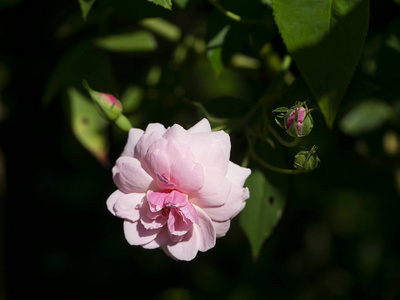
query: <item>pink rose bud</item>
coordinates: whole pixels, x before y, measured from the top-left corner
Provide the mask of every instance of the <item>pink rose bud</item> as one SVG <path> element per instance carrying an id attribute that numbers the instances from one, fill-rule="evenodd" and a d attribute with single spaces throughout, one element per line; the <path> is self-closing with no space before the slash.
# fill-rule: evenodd
<path id="1" fill-rule="evenodd" d="M 305 104 L 305 102 L 297 102 L 296 105 L 288 109 L 284 107 L 279 108 L 272 111 L 280 113 L 277 117 L 284 119 L 284 124 L 282 124 L 276 119 L 275 119 L 279 126 L 280 126 L 290 135 L 294 137 L 303 137 L 309 134 L 313 127 L 313 119 L 311 115 L 310 111 Z"/>
<path id="2" fill-rule="evenodd" d="M 302 106 L 298 107 L 295 106 L 288 110 L 284 118 L 284 123 L 286 131 L 288 134 L 294 137 L 304 137 L 310 133 L 313 127 L 313 120 L 311 115 L 306 108 Z"/>
<path id="3" fill-rule="evenodd" d="M 305 172 L 309 172 L 312 171 L 320 165 L 320 160 L 316 153 L 318 149 L 317 146 L 313 146 L 309 151 L 301 151 L 296 154 L 294 163 L 294 167 L 299 170 L 301 170 Z"/>
<path id="4" fill-rule="evenodd" d="M 122 112 L 122 107 L 121 103 L 117 98 L 112 95 L 96 91 L 90 88 L 85 80 L 83 84 L 88 91 L 93 101 L 100 111 L 105 118 L 111 121 L 114 121 L 118 119 Z"/>
<path id="5" fill-rule="evenodd" d="M 207 119 L 203 119 L 187 131 L 177 124 L 167 128 L 158 123 L 149 124 L 145 131 L 136 128 L 130 129 L 127 144 L 112 170 L 114 181 L 118 189 L 107 199 L 107 207 L 111 213 L 124 220 L 124 234 L 129 244 L 149 249 L 161 248 L 168 255 L 177 260 L 191 260 L 200 252 L 207 251 L 215 246 L 217 238 L 225 236 L 229 229 L 231 220 L 243 209 L 249 196 L 249 190 L 243 186 L 251 171 L 230 161 L 231 144 L 229 135 L 223 131 L 212 132 L 210 124 Z"/>

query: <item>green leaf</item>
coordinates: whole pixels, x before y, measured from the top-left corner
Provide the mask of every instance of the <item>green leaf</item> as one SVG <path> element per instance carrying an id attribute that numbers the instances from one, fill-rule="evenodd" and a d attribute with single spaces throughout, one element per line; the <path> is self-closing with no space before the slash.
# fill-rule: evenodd
<path id="1" fill-rule="evenodd" d="M 230 28 L 230 26 L 228 25 L 224 27 L 209 41 L 207 45 L 208 50 L 207 52 L 207 56 L 211 64 L 211 65 L 218 76 L 223 70 L 224 68 L 224 63 L 222 60 L 222 47 L 226 36 Z"/>
<path id="2" fill-rule="evenodd" d="M 147 18 L 149 19 L 144 19 L 140 22 L 142 26 L 143 26 L 171 41 L 178 41 L 181 37 L 181 31 L 179 27 L 161 18 Z"/>
<path id="3" fill-rule="evenodd" d="M 121 52 L 143 52 L 152 51 L 157 48 L 157 44 L 155 39 L 152 34 L 146 31 L 137 31 L 137 32 L 121 34 L 119 35 L 111 35 L 103 38 L 99 38 L 95 41 L 96 45 L 102 48 L 110 51 Z"/>
<path id="4" fill-rule="evenodd" d="M 184 9 L 185 9 L 187 5 L 190 0 L 173 0 L 174 4 L 178 5 L 179 8 Z"/>
<path id="5" fill-rule="evenodd" d="M 340 102 L 344 95 L 350 82 L 361 54 L 368 28 L 369 10 L 369 0 L 333 0 L 329 1 L 311 0 L 273 0 L 272 5 L 276 22 L 287 48 L 305 79 L 319 105 L 329 127 L 332 127 Z"/>
<path id="6" fill-rule="evenodd" d="M 102 118 L 93 104 L 89 99 L 80 93 L 77 89 L 70 87 L 68 90 L 68 95 L 70 103 L 71 119 L 71 125 L 74 134 L 79 141 L 98 161 L 104 165 L 106 165 L 108 161 L 107 155 L 108 151 L 107 143 L 104 131 L 108 123 L 105 119 Z"/>
<path id="7" fill-rule="evenodd" d="M 264 242 L 272 232 L 282 215 L 285 203 L 284 198 L 280 191 L 267 179 L 261 171 L 254 170 L 247 180 L 246 184 L 250 191 L 250 197 L 246 202 L 246 207 L 240 215 L 240 223 L 250 241 L 253 259 L 256 259 L 259 255 L 262 246 Z"/>
<path id="8" fill-rule="evenodd" d="M 124 92 L 120 100 L 122 104 L 124 113 L 128 114 L 133 112 L 137 110 L 139 107 L 143 98 L 144 94 L 143 89 L 137 86 L 129 86 Z"/>
<path id="9" fill-rule="evenodd" d="M 377 129 L 390 119 L 394 117 L 395 113 L 392 107 L 387 103 L 383 101 L 379 100 L 368 100 L 362 102 L 347 113 L 340 121 L 339 126 L 341 130 L 345 133 L 349 135 L 360 135 Z"/>
<path id="10" fill-rule="evenodd" d="M 89 13 L 89 12 L 93 5 L 95 1 L 96 0 L 79 0 L 80 7 L 82 12 L 82 17 L 85 21 L 87 17 Z"/>
<path id="11" fill-rule="evenodd" d="M 155 3 L 153 4 L 159 5 L 167 9 L 171 10 L 172 8 L 172 1 L 170 0 L 147 0 L 150 2 Z"/>

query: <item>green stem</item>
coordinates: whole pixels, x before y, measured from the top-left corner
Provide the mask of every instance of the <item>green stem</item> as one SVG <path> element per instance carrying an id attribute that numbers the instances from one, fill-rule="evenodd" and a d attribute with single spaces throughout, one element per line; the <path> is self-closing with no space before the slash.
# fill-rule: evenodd
<path id="1" fill-rule="evenodd" d="M 250 149 L 251 155 L 255 160 L 257 160 L 260 164 L 269 169 L 276 172 L 288 175 L 294 175 L 304 173 L 304 171 L 297 169 L 287 169 L 278 167 L 271 165 L 258 156 L 253 149 Z"/>
<path id="2" fill-rule="evenodd" d="M 283 139 L 273 127 L 269 127 L 269 130 L 272 134 L 278 141 L 280 143 L 284 146 L 287 147 L 293 147 L 297 145 L 300 141 L 301 140 L 300 138 L 296 138 L 292 141 L 289 142 Z"/>
<path id="3" fill-rule="evenodd" d="M 226 9 L 220 4 L 218 0 L 208 0 L 209 4 L 210 3 L 216 8 L 223 14 L 227 17 L 235 21 L 244 23 L 253 24 L 261 23 L 265 23 L 265 21 L 260 19 L 250 19 L 244 18 Z"/>
<path id="4" fill-rule="evenodd" d="M 294 175 L 304 173 L 304 171 L 299 169 L 287 169 L 274 166 L 268 163 L 261 158 L 256 152 L 253 147 L 253 144 L 247 131 L 246 135 L 249 147 L 248 151 L 250 156 L 257 161 L 263 166 L 273 171 L 284 174 L 289 175 Z"/>

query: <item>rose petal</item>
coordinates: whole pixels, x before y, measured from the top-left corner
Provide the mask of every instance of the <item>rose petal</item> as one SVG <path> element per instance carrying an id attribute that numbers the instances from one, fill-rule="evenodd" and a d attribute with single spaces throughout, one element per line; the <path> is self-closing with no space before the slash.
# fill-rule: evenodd
<path id="1" fill-rule="evenodd" d="M 189 135 L 187 131 L 181 126 L 177 124 L 174 124 L 172 127 L 168 128 L 166 132 L 163 134 L 163 138 L 168 141 L 172 141 L 183 144 L 187 141 Z"/>
<path id="2" fill-rule="evenodd" d="M 140 212 L 143 201 L 145 194 L 143 193 L 131 193 L 129 194 L 125 194 L 118 198 L 116 202 L 113 207 L 114 211 L 115 211 L 115 215 L 121 218 L 129 220 L 133 222 L 137 221 L 140 217 Z"/>
<path id="3" fill-rule="evenodd" d="M 205 182 L 203 188 L 196 192 L 189 194 L 190 201 L 200 207 L 219 206 L 225 204 L 229 197 L 230 191 L 232 184 L 221 172 L 216 171 L 212 173 L 208 171 L 209 176 L 205 177 Z"/>
<path id="4" fill-rule="evenodd" d="M 222 222 L 214 221 L 213 220 L 213 224 L 215 228 L 216 232 L 216 237 L 219 238 L 225 236 L 230 227 L 231 220 L 230 222 L 230 220 Z"/>
<path id="5" fill-rule="evenodd" d="M 107 207 L 110 212 L 115 216 L 114 205 L 120 196 L 126 195 L 119 190 L 117 190 L 111 194 L 108 198 L 106 202 Z"/>
<path id="6" fill-rule="evenodd" d="M 212 221 L 208 215 L 200 208 L 195 206 L 199 220 L 199 225 L 195 224 L 194 227 L 194 236 L 197 235 L 199 240 L 198 249 L 203 252 L 208 250 L 214 247 L 216 242 L 216 231 Z"/>
<path id="7" fill-rule="evenodd" d="M 143 159 L 147 153 L 148 149 L 150 148 L 153 143 L 161 139 L 162 139 L 162 133 L 159 131 L 152 131 L 151 133 L 147 133 L 147 129 L 144 134 L 140 140 L 138 142 L 135 148 L 135 153 L 134 153 L 136 158 L 143 163 Z"/>
<path id="8" fill-rule="evenodd" d="M 143 135 L 144 131 L 140 129 L 133 128 L 129 130 L 128 140 L 126 145 L 121 155 L 122 156 L 127 156 L 132 157 L 134 156 L 135 148 L 135 147 L 139 140 Z"/>
<path id="9" fill-rule="evenodd" d="M 190 151 L 193 155 L 196 162 L 200 163 L 204 168 L 216 169 L 223 173 L 226 173 L 228 166 L 230 155 L 230 149 L 231 147 L 229 135 L 222 131 L 207 133 L 197 133 L 190 135 L 190 139 L 188 140 L 188 144 Z"/>
<path id="10" fill-rule="evenodd" d="M 236 185 L 232 185 L 228 199 L 228 200 L 224 205 L 217 207 L 203 207 L 203 209 L 210 218 L 215 221 L 224 221 L 232 219 L 235 216 L 244 208 L 245 204 L 245 200 L 249 198 L 249 192 L 247 188 L 240 188 Z"/>
<path id="11" fill-rule="evenodd" d="M 153 249 L 158 248 L 163 245 L 167 242 L 169 238 L 169 233 L 165 226 L 158 234 L 154 240 L 146 244 L 142 245 L 143 248 L 148 249 Z"/>
<path id="12" fill-rule="evenodd" d="M 180 242 L 175 243 L 170 240 L 162 246 L 166 253 L 175 259 L 189 261 L 193 259 L 197 254 L 200 241 L 198 240 L 200 239 L 198 234 L 193 234 L 193 227 L 184 237 Z"/>
<path id="13" fill-rule="evenodd" d="M 124 221 L 124 232 L 126 240 L 127 240 L 130 245 L 141 245 L 146 244 L 154 240 L 162 228 L 160 228 L 152 230 L 146 230 L 142 224 L 138 221 L 136 222 Z"/>
<path id="14" fill-rule="evenodd" d="M 147 191 L 149 187 L 153 180 L 151 176 L 142 168 L 140 162 L 135 158 L 125 156 L 121 156 L 116 162 L 116 164 L 112 170 L 113 174 L 113 178 L 115 183 L 120 190 L 125 193 L 142 193 Z"/>
<path id="15" fill-rule="evenodd" d="M 203 187 L 204 181 L 204 174 L 203 169 L 201 165 L 187 158 L 181 157 L 182 158 L 175 159 L 171 166 L 171 171 L 170 180 L 175 184 L 178 189 L 184 193 L 188 194 L 199 190 Z"/>
<path id="16" fill-rule="evenodd" d="M 206 132 L 211 132 L 211 127 L 209 121 L 205 118 L 204 118 L 201 120 L 188 130 L 189 133 Z"/>
<path id="17" fill-rule="evenodd" d="M 229 162 L 228 168 L 226 176 L 231 182 L 240 187 L 244 187 L 243 186 L 246 180 L 251 173 L 251 170 L 247 168 L 244 168 L 232 162 Z"/>

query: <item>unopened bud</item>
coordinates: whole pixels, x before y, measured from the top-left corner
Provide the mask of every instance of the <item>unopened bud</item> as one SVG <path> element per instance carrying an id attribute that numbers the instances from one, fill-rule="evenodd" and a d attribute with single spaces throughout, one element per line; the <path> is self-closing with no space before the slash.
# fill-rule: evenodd
<path id="1" fill-rule="evenodd" d="M 316 153 L 318 149 L 317 146 L 313 146 L 309 151 L 304 150 L 297 153 L 294 160 L 294 167 L 299 170 L 301 170 L 305 172 L 309 172 L 313 170 L 319 166 L 320 162 L 320 160 Z"/>
<path id="2" fill-rule="evenodd" d="M 276 119 L 275 119 L 278 124 L 290 135 L 294 137 L 303 137 L 309 134 L 313 127 L 313 119 L 311 115 L 310 111 L 305 103 L 306 102 L 297 102 L 294 106 L 289 109 L 282 107 L 273 111 L 281 114 L 277 116 L 284 119 L 283 125 Z"/>
<path id="3" fill-rule="evenodd" d="M 103 93 L 92 90 L 89 86 L 85 80 L 83 84 L 88 91 L 93 101 L 100 111 L 105 118 L 111 121 L 115 121 L 121 115 L 122 111 L 122 107 L 121 103 L 117 98 L 110 94 Z"/>

